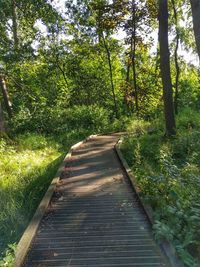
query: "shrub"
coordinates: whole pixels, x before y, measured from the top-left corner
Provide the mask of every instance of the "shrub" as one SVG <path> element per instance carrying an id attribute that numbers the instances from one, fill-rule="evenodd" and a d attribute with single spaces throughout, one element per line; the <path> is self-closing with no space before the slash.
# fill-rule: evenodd
<path id="1" fill-rule="evenodd" d="M 103 132 L 110 127 L 111 122 L 110 117 L 110 112 L 106 109 L 103 108 L 96 105 L 87 106 L 81 105 L 83 106 L 75 106 L 71 108 L 63 109 L 59 109 L 58 107 L 52 108 L 45 107 L 45 110 L 42 108 L 38 110 L 31 114 L 29 110 L 25 109 L 21 110 L 13 119 L 10 128 L 12 128 L 13 132 L 23 132 L 30 131 L 28 132 L 54 133 L 63 133 L 74 129 L 78 130 L 83 129 L 87 129 L 96 133 Z"/>

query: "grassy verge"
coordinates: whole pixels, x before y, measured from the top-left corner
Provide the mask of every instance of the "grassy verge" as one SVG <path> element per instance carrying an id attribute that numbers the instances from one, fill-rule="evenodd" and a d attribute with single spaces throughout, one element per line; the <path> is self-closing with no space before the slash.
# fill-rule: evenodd
<path id="1" fill-rule="evenodd" d="M 178 125 L 178 135 L 173 139 L 169 140 L 164 138 L 161 129 L 159 121 L 151 122 L 133 122 L 129 128 L 129 137 L 125 138 L 121 148 L 141 188 L 143 199 L 151 204 L 154 210 L 155 224 L 154 226 L 155 236 L 159 241 L 165 238 L 174 243 L 176 249 L 186 266 L 195 267 L 200 266 L 200 175 L 200 115 L 194 111 L 186 110 L 181 113 L 177 119 Z"/>
<path id="2" fill-rule="evenodd" d="M 13 251 L 15 247 L 15 243 L 17 243 L 36 209 L 42 197 L 46 191 L 60 164 L 64 156 L 67 152 L 71 145 L 79 141 L 88 135 L 88 131 L 70 131 L 72 132 L 55 137 L 36 134 L 30 134 L 18 135 L 14 140 L 6 139 L 0 139 L 0 225 L 0 266 L 12 266 L 13 255 Z"/>

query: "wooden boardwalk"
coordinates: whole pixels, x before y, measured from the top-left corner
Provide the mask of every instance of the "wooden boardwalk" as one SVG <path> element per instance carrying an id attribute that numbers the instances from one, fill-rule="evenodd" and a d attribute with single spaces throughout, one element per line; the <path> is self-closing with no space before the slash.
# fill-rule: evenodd
<path id="1" fill-rule="evenodd" d="M 164 257 L 152 237 L 149 223 L 131 187 L 114 150 L 114 146 L 120 135 L 114 134 L 107 136 L 97 136 L 80 147 L 72 154 L 72 159 L 66 164 L 66 171 L 61 180 L 58 191 L 52 200 L 48 210 L 40 226 L 31 248 L 26 259 L 24 266 L 29 267 L 59 266 L 66 267 L 129 267 L 127 266 L 148 267 L 167 266 Z"/>

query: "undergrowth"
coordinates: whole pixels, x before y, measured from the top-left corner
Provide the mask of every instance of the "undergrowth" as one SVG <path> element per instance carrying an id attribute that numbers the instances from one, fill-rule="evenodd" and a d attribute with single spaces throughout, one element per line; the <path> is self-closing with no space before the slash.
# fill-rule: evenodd
<path id="1" fill-rule="evenodd" d="M 129 128 L 129 134 L 124 140 L 121 147 L 122 151 L 131 167 L 135 177 L 141 189 L 143 199 L 152 205 L 154 212 L 154 220 L 155 218 L 154 230 L 156 239 L 161 241 L 163 238 L 173 242 L 179 255 L 187 267 L 195 267 L 200 266 L 200 185 L 200 115 L 193 110 L 187 109 L 181 112 L 177 119 L 178 129 L 177 137 L 169 140 L 164 137 L 160 121 L 146 122 L 134 122 Z"/>

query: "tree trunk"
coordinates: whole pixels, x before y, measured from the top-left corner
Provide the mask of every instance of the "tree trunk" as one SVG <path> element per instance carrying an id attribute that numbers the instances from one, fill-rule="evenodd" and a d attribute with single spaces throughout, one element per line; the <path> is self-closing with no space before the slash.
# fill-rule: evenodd
<path id="1" fill-rule="evenodd" d="M 129 100 L 130 92 L 130 69 L 131 65 L 130 67 L 129 57 L 128 59 L 127 65 L 126 78 L 125 91 L 124 100 L 126 108 L 127 113 L 130 114 L 132 112 L 133 108 L 132 105 L 132 101 L 130 104 L 130 98 Z"/>
<path id="2" fill-rule="evenodd" d="M 0 88 L 1 86 L 3 96 L 6 109 L 9 116 L 10 117 L 12 117 L 12 104 L 10 100 L 6 84 L 5 80 L 3 76 L 0 76 Z"/>
<path id="3" fill-rule="evenodd" d="M 190 0 L 192 10 L 193 24 L 195 39 L 197 48 L 197 52 L 199 57 L 199 63 L 200 61 L 200 0 Z"/>
<path id="4" fill-rule="evenodd" d="M 113 97 L 114 109 L 115 115 L 117 119 L 118 117 L 118 110 L 116 100 L 115 90 L 114 86 L 113 77 L 112 67 L 111 60 L 110 51 L 107 44 L 103 33 L 102 32 L 102 37 L 103 41 L 107 56 L 109 66 L 110 80 L 112 92 Z"/>
<path id="5" fill-rule="evenodd" d="M 0 134 L 3 133 L 5 133 L 5 124 L 4 119 L 3 112 L 1 104 L 1 101 L 0 104 Z"/>
<path id="6" fill-rule="evenodd" d="M 167 136 L 171 136 L 176 134 L 176 130 L 174 112 L 173 98 L 172 87 L 170 69 L 170 56 L 169 52 L 168 31 L 168 1 L 166 0 L 159 0 L 159 12 L 158 16 L 159 20 L 159 33 L 160 55 L 160 64 L 163 89 L 164 110 L 165 116 L 166 130 L 166 134 Z"/>
<path id="7" fill-rule="evenodd" d="M 14 47 L 15 53 L 19 52 L 18 51 L 19 45 L 18 32 L 17 19 L 16 4 L 16 0 L 12 0 L 12 25 L 13 23 L 12 28 L 13 33 Z"/>
<path id="8" fill-rule="evenodd" d="M 158 35 L 158 42 L 156 51 L 155 62 L 155 68 L 153 78 L 154 76 L 155 83 L 155 87 L 158 87 L 159 86 L 160 72 L 160 56 L 159 41 L 159 32 Z"/>
<path id="9" fill-rule="evenodd" d="M 131 58 L 132 62 L 133 78 L 133 82 L 135 98 L 135 106 L 137 113 L 139 109 L 138 104 L 138 96 L 137 83 L 136 68 L 136 64 L 135 60 L 136 56 L 136 21 L 135 17 L 136 13 L 135 6 L 135 0 L 132 0 L 132 28 L 131 45 Z"/>
<path id="10" fill-rule="evenodd" d="M 127 67 L 126 78 L 126 82 L 129 83 L 130 79 L 130 66 L 129 59 L 128 57 Z"/>
<path id="11" fill-rule="evenodd" d="M 60 71 L 68 88 L 69 88 L 69 84 L 67 80 L 66 73 L 65 75 L 64 67 L 62 68 L 59 63 L 59 61 L 57 58 L 55 64 L 56 62 L 56 65 Z"/>
<path id="12" fill-rule="evenodd" d="M 178 114 L 178 103 L 179 91 L 178 89 L 179 83 L 180 69 L 178 59 L 178 58 L 179 39 L 180 39 L 178 24 L 177 10 L 176 9 L 175 2 L 176 1 L 172 0 L 172 4 L 174 13 L 175 24 L 176 30 L 176 45 L 174 55 L 175 64 L 176 72 L 175 90 L 174 103 L 175 114 Z"/>

